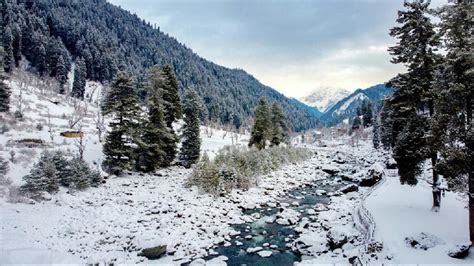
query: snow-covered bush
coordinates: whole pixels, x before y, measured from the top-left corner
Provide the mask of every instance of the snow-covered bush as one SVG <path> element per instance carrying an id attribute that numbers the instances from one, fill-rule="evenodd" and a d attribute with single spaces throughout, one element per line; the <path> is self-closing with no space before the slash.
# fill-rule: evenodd
<path id="1" fill-rule="evenodd" d="M 312 152 L 307 149 L 288 147 L 273 147 L 265 150 L 251 149 L 243 147 L 228 146 L 220 149 L 213 162 L 205 155 L 201 161 L 195 166 L 192 174 L 188 181 L 189 186 L 196 185 L 205 192 L 217 194 L 229 192 L 235 188 L 247 190 L 251 185 L 257 185 L 257 176 L 269 173 L 278 169 L 283 165 L 290 163 L 295 163 L 303 160 L 308 159 L 312 156 Z"/>
<path id="2" fill-rule="evenodd" d="M 51 152 L 46 151 L 41 154 L 40 160 L 34 165 L 29 174 L 23 178 L 27 183 L 20 187 L 20 189 L 23 194 L 34 199 L 43 199 L 43 192 L 53 193 L 58 191 L 60 186 L 67 187 L 73 190 L 77 189 L 82 190 L 90 186 L 96 186 L 102 182 L 102 179 L 99 172 L 90 169 L 86 162 L 77 158 L 68 159 L 64 153 L 60 151 Z"/>

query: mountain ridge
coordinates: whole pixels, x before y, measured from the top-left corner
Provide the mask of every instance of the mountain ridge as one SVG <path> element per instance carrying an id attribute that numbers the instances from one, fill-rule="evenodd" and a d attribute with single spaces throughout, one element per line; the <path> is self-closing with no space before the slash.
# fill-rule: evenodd
<path id="1" fill-rule="evenodd" d="M 7 1 L 7 5 L 2 12 L 4 25 L 18 30 L 24 44 L 21 50 L 22 55 L 30 62 L 33 70 L 38 71 L 46 69 L 47 74 L 54 76 L 55 70 L 54 60 L 49 60 L 55 53 L 61 53 L 66 60 L 70 70 L 73 61 L 80 57 L 85 59 L 87 70 L 87 78 L 94 81 L 109 82 L 118 70 L 127 70 L 137 77 L 138 87 L 144 90 L 144 78 L 148 69 L 155 65 L 171 65 L 177 76 L 181 96 L 187 88 L 194 88 L 198 93 L 209 116 L 214 115 L 221 124 L 249 124 L 259 98 L 264 97 L 271 102 L 275 101 L 280 104 L 287 118 L 289 128 L 296 132 L 316 127 L 318 121 L 313 110 L 289 98 L 272 88 L 261 83 L 253 76 L 241 69 L 232 69 L 218 65 L 198 55 L 184 44 L 128 11 L 105 0 L 66 1 L 62 0 L 39 0 L 37 1 Z M 48 60 L 42 58 L 47 56 Z"/>

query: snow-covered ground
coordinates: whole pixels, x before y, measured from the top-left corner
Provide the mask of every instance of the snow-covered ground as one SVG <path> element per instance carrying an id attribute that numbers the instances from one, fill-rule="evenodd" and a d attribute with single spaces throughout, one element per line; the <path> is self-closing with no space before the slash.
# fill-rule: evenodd
<path id="1" fill-rule="evenodd" d="M 432 201 L 432 192 L 431 187 L 426 181 L 422 180 L 415 186 L 401 185 L 396 170 L 387 176 L 385 182 L 367 198 L 366 203 L 367 209 L 371 212 L 376 224 L 375 239 L 383 243 L 385 257 L 380 257 L 381 261 L 388 261 L 387 257 L 391 258 L 390 262 L 397 263 L 449 264 L 456 263 L 474 263 L 473 255 L 464 260 L 451 258 L 447 254 L 455 245 L 469 243 L 469 236 L 467 200 L 467 196 L 452 192 L 446 192 L 442 198 L 440 212 L 431 211 Z M 405 242 L 405 237 L 418 237 L 422 232 L 431 235 L 435 246 L 426 250 L 413 248 Z"/>
<path id="2" fill-rule="evenodd" d="M 24 121 L 13 121 L 13 117 L 5 117 L 10 131 L 0 134 L 0 156 L 9 160 L 10 170 L 6 177 L 14 183 L 0 186 L 0 263 L 83 263 L 112 262 L 125 263 L 152 262 L 138 255 L 141 249 L 166 244 L 168 256 L 154 262 L 174 264 L 193 261 L 199 263 L 201 258 L 214 254 L 214 249 L 220 246 L 239 245 L 244 234 L 233 229 L 232 224 L 259 221 L 257 213 L 250 215 L 244 214 L 243 210 L 253 210 L 260 207 L 277 208 L 279 212 L 273 222 L 288 225 L 298 233 L 297 237 L 288 240 L 288 248 L 304 254 L 302 264 L 347 263 L 349 258 L 362 257 L 367 238 L 363 227 L 375 228 L 374 239 L 384 246 L 369 256 L 367 262 L 382 263 L 474 263 L 474 255 L 463 260 L 451 259 L 447 253 L 454 245 L 468 242 L 468 217 L 466 198 L 460 194 L 446 191 L 440 212 L 431 212 L 431 187 L 423 180 L 415 187 L 401 186 L 394 171 L 384 169 L 384 162 L 388 159 L 386 155 L 372 149 L 370 140 L 360 140 L 354 147 L 348 137 L 324 141 L 325 147 L 306 146 L 317 153 L 311 160 L 288 166 L 259 178 L 258 186 L 245 191 L 235 190 L 225 197 L 214 197 L 184 186 L 191 170 L 175 167 L 161 170 L 153 175 L 133 173 L 123 177 L 110 177 L 104 185 L 81 192 L 72 192 L 62 189 L 49 200 L 33 204 L 9 202 L 8 190 L 23 183 L 22 177 L 27 174 L 43 149 L 60 149 L 73 153 L 77 152 L 77 140 L 60 137 L 59 133 L 70 129 L 69 125 L 78 104 L 62 96 L 32 87 L 24 87 L 22 90 Z M 325 195 L 331 200 L 327 205 L 318 205 L 306 210 L 307 218 L 280 201 L 292 189 L 313 184 L 317 179 L 333 185 L 343 181 L 351 184 L 331 193 L 316 187 L 316 194 Z M 83 131 L 86 141 L 85 159 L 92 165 L 100 165 L 103 155 L 94 121 L 98 110 L 97 103 L 103 87 L 96 83 L 88 83 L 88 101 L 79 103 L 86 109 Z M 202 127 L 202 151 L 213 157 L 219 149 L 226 145 L 246 145 L 249 136 L 241 135 L 236 138 L 223 130 L 213 130 L 212 137 L 208 137 L 209 130 Z M 385 180 L 375 188 L 354 186 L 375 170 L 385 172 Z M 428 250 L 415 249 L 406 243 L 405 237 L 419 239 L 422 232 L 427 236 Z M 10 84 L 13 89 L 12 108 L 17 111 L 20 93 L 20 84 L 14 80 Z M 27 147 L 14 142 L 23 139 L 41 139 L 44 144 L 39 147 Z M 249 251 L 259 250 L 259 256 L 273 256 L 275 251 L 268 247 L 255 247 Z M 211 262 L 223 264 L 227 258 L 218 257 Z M 364 215 L 364 205 L 369 213 Z"/>

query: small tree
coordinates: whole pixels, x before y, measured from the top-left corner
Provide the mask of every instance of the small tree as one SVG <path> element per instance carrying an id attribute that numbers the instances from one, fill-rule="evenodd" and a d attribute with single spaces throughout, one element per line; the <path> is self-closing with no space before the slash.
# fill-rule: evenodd
<path id="1" fill-rule="evenodd" d="M 200 138 L 200 129 L 198 107 L 199 102 L 197 94 L 194 90 L 190 89 L 187 94 L 185 98 L 184 108 L 184 122 L 182 140 L 182 146 L 180 152 L 180 160 L 183 166 L 188 168 L 199 160 L 200 154 L 201 139 Z"/>
<path id="2" fill-rule="evenodd" d="M 84 97 L 86 83 L 86 79 L 87 71 L 85 63 L 82 57 L 76 60 L 76 65 L 74 71 L 74 78 L 71 96 L 82 100 Z"/>
<path id="3" fill-rule="evenodd" d="M 249 147 L 256 146 L 260 151 L 266 147 L 266 143 L 269 138 L 271 133 L 270 114 L 267 102 L 264 98 L 261 98 L 258 103 L 255 113 L 255 121 L 251 132 L 251 136 L 249 142 Z"/>
<path id="4" fill-rule="evenodd" d="M 0 61 L 1 59 L 0 63 L 0 112 L 8 112 L 10 109 L 10 97 L 11 93 L 10 88 L 6 85 L 5 81 L 7 78 L 4 72 L 2 61 L 3 55 L 3 50 L 1 46 L 0 49 Z"/>
<path id="5" fill-rule="evenodd" d="M 271 114 L 271 146 L 279 146 L 283 141 L 284 143 L 286 137 L 285 131 L 286 127 L 285 125 L 283 112 L 277 102 L 272 103 Z"/>

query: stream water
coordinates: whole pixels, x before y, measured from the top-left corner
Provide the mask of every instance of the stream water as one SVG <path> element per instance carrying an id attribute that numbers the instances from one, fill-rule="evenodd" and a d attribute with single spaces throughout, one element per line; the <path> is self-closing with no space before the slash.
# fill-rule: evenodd
<path id="1" fill-rule="evenodd" d="M 294 230 L 295 225 L 282 225 L 275 223 L 267 223 L 266 220 L 274 216 L 280 211 L 280 207 L 270 208 L 267 207 L 244 211 L 244 214 L 251 215 L 259 214 L 262 217 L 252 223 L 237 224 L 231 226 L 242 233 L 234 237 L 231 242 L 232 246 L 220 246 L 214 250 L 219 254 L 205 258 L 206 260 L 214 258 L 222 255 L 228 257 L 227 265 L 293 265 L 294 262 L 301 261 L 301 256 L 286 246 L 299 236 L 299 233 Z M 316 190 L 324 190 L 332 193 L 348 183 L 342 182 L 334 182 L 326 179 L 316 181 L 313 185 L 294 188 L 288 192 L 286 197 L 279 199 L 280 204 L 289 204 L 288 208 L 301 212 L 301 217 L 309 217 L 311 221 L 315 221 L 314 217 L 307 214 L 307 209 L 312 209 L 319 203 L 326 205 L 330 202 L 329 196 L 317 194 Z M 262 257 L 256 253 L 247 253 L 246 249 L 260 247 L 264 250 L 273 251 L 270 257 Z M 298 201 L 298 207 L 291 204 Z M 244 237 L 251 235 L 251 240 Z"/>

